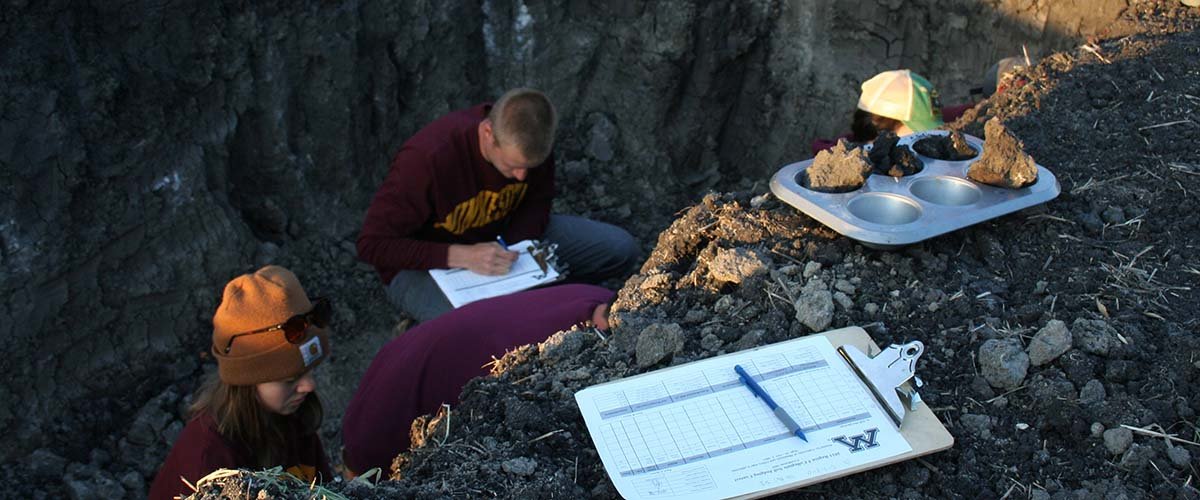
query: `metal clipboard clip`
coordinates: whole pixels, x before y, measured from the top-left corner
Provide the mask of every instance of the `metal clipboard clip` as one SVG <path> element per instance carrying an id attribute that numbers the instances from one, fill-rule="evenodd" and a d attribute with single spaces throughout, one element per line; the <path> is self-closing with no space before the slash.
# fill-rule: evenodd
<path id="1" fill-rule="evenodd" d="M 541 271 L 541 275 L 535 275 L 533 279 L 544 279 L 551 269 L 558 271 L 561 276 L 565 276 L 566 272 L 565 265 L 559 263 L 556 253 L 559 244 L 543 242 L 539 240 L 533 240 L 526 250 L 538 265 Z"/>
<path id="2" fill-rule="evenodd" d="M 916 361 L 924 351 L 924 344 L 919 341 L 912 341 L 902 345 L 893 344 L 873 357 L 869 356 L 853 345 L 843 345 L 836 349 L 868 387 L 897 427 L 900 427 L 908 411 L 915 411 L 922 401 L 915 389 L 900 387 L 911 379 L 916 387 L 923 387 L 923 382 L 915 374 Z"/>

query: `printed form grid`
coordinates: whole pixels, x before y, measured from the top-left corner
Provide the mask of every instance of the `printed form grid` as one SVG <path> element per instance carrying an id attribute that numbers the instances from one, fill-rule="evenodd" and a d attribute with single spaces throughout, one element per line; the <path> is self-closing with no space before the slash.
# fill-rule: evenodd
<path id="1" fill-rule="evenodd" d="M 611 453 L 622 476 L 635 476 L 793 437 L 786 428 L 771 412 L 766 405 L 741 383 L 733 369 L 734 361 L 729 362 L 701 371 L 701 376 L 684 376 L 601 395 L 597 400 L 602 418 L 607 421 L 601 431 L 605 442 L 615 444 Z M 743 366 L 805 430 L 813 430 L 868 417 L 862 388 L 852 379 L 836 376 L 835 369 L 822 361 L 815 349 L 802 348 L 745 362 Z M 655 488 L 670 489 L 668 484 L 658 481 Z"/>

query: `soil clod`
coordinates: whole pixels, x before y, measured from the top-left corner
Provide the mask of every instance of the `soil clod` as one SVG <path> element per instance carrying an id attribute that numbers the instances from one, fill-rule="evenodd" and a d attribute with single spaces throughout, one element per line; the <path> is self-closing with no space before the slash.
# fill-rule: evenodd
<path id="1" fill-rule="evenodd" d="M 850 148 L 845 141 L 840 141 L 834 147 L 826 151 L 819 152 L 809 167 L 802 173 L 800 182 L 803 186 L 815 191 L 833 193 L 840 193 L 853 191 L 862 187 L 872 170 L 872 165 L 865 151 L 861 148 Z"/>
<path id="2" fill-rule="evenodd" d="M 982 344 L 979 354 L 979 361 L 982 374 L 993 387 L 1006 390 L 1014 389 L 1020 386 L 1026 375 L 1030 364 L 1029 356 L 1022 349 L 1019 343 L 1009 340 L 990 339 Z"/>
<path id="3" fill-rule="evenodd" d="M 968 160 L 977 156 L 978 152 L 967 142 L 963 134 L 957 131 L 953 131 L 948 135 L 937 135 L 924 138 L 916 141 L 911 148 L 918 154 L 931 158 L 949 161 L 959 161 Z"/>
<path id="4" fill-rule="evenodd" d="M 1005 126 L 999 118 L 991 118 L 985 125 L 985 142 L 984 151 L 979 160 L 970 166 L 967 175 L 969 179 L 982 183 L 1012 189 L 1018 189 L 1034 183 L 1037 179 L 1037 167 L 1031 156 L 1025 152 L 1024 144 Z"/>
<path id="5" fill-rule="evenodd" d="M 923 163 L 908 146 L 898 145 L 899 138 L 892 132 L 883 132 L 877 137 L 872 146 L 869 156 L 875 174 L 897 177 L 912 175 L 919 172 L 923 169 Z"/>

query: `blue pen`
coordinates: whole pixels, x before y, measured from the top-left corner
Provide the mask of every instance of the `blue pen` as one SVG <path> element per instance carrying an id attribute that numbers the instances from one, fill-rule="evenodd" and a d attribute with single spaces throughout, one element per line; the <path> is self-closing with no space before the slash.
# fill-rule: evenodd
<path id="1" fill-rule="evenodd" d="M 755 396 L 761 398 L 773 412 L 778 419 L 785 425 L 790 432 L 806 442 L 807 438 L 800 427 L 784 409 L 776 403 L 756 381 L 738 364 L 734 368 L 743 383 L 753 392 Z"/>
<path id="2" fill-rule="evenodd" d="M 508 249 L 508 245 L 502 236 L 503 235 L 497 235 L 496 240 L 503 248 L 507 250 Z"/>

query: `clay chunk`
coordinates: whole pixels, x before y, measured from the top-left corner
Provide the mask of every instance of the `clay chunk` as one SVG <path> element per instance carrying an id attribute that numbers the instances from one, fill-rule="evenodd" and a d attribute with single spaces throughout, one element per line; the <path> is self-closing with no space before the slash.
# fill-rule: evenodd
<path id="1" fill-rule="evenodd" d="M 880 132 L 873 143 L 869 156 L 875 173 L 895 177 L 902 177 L 920 172 L 923 168 L 923 162 L 913 154 L 912 150 L 905 146 L 898 145 L 899 137 L 890 131 Z"/>
<path id="2" fill-rule="evenodd" d="M 871 173 L 872 167 L 867 155 L 861 148 L 848 148 L 845 141 L 839 140 L 834 147 L 826 151 L 819 152 L 811 164 L 805 171 L 805 187 L 815 191 L 834 193 L 851 192 L 860 188 Z"/>
<path id="3" fill-rule="evenodd" d="M 917 153 L 930 158 L 949 161 L 961 161 L 973 158 L 977 155 L 976 150 L 969 145 L 962 133 L 953 130 L 949 135 L 940 135 L 927 137 L 917 141 L 913 144 L 913 148 Z"/>
<path id="4" fill-rule="evenodd" d="M 998 118 L 992 118 L 985 125 L 985 139 L 984 150 L 979 160 L 969 166 L 967 178 L 984 184 L 1013 189 L 1017 189 L 1033 184 L 1037 179 L 1037 167 L 1031 156 L 1024 152 L 1023 142 L 1004 126 Z"/>

